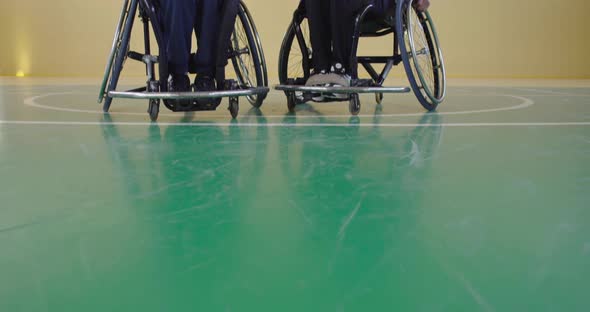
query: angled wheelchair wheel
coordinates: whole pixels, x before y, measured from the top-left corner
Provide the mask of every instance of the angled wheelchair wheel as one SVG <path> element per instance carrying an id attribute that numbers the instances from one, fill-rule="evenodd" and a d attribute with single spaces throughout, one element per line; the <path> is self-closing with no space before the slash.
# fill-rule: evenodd
<path id="1" fill-rule="evenodd" d="M 252 87 L 268 87 L 268 79 L 266 63 L 259 35 L 250 13 L 244 3 L 240 1 L 240 7 L 234 30 L 231 37 L 230 52 L 232 62 L 238 81 L 241 86 Z M 265 99 L 266 95 L 261 94 L 257 95 L 252 95 L 247 97 L 248 101 L 255 107 L 260 107 Z"/>
<path id="2" fill-rule="evenodd" d="M 311 74 L 312 62 L 312 52 L 308 22 L 301 10 L 297 10 L 283 40 L 279 55 L 279 80 L 281 85 L 287 85 L 291 84 L 300 85 L 304 85 Z M 301 92 L 285 92 L 288 102 L 288 108 L 290 112 L 294 112 L 297 105 L 305 102 L 305 95 Z"/>
<path id="3" fill-rule="evenodd" d="M 304 84 L 309 77 L 311 72 L 312 62 L 312 50 L 311 48 L 309 26 L 306 18 L 301 13 L 296 12 L 284 38 L 280 51 L 279 58 L 279 79 L 281 84 L 287 84 L 290 82 L 297 84 Z"/>
<path id="4" fill-rule="evenodd" d="M 446 95 L 446 75 L 443 57 L 435 27 L 432 18 L 428 12 L 419 12 L 414 7 L 415 0 L 404 0 L 398 2 L 396 10 L 396 32 L 398 36 L 400 49 L 406 73 L 414 93 L 421 104 L 424 108 L 433 112 L 444 99 Z"/>
<path id="5" fill-rule="evenodd" d="M 116 90 L 121 72 L 129 50 L 130 39 L 134 21 L 138 6 L 138 1 L 131 1 L 128 6 L 128 1 L 125 1 L 123 9 L 113 43 L 113 46 L 109 58 L 103 83 L 107 87 L 101 87 L 102 96 L 104 96 L 103 110 L 106 114 L 109 110 L 113 99 L 108 94 L 109 91 Z"/>
<path id="6" fill-rule="evenodd" d="M 112 68 L 116 58 L 117 52 L 119 49 L 122 38 L 122 32 L 126 19 L 128 15 L 127 13 L 129 5 L 129 0 L 124 0 L 123 6 L 115 32 L 113 41 L 107 62 L 102 82 L 101 81 L 100 91 L 98 99 L 98 103 L 102 103 L 104 99 L 108 92 L 107 87 L 110 81 Z"/>

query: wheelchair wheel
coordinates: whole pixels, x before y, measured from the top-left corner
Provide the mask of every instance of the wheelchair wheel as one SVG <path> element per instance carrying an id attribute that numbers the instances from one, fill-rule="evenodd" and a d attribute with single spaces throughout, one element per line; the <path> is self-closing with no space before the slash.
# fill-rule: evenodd
<path id="1" fill-rule="evenodd" d="M 112 45 L 107 62 L 102 82 L 101 81 L 100 91 L 98 99 L 98 103 L 101 103 L 108 92 L 107 87 L 110 81 L 112 68 L 115 61 L 117 52 L 120 46 L 120 43 L 122 39 L 122 34 L 123 26 L 125 22 L 128 15 L 127 12 L 129 4 L 129 0 L 124 0 L 123 6 L 116 29 Z"/>
<path id="2" fill-rule="evenodd" d="M 157 121 L 159 115 L 160 101 L 159 99 L 151 99 L 150 101 L 149 99 L 148 113 L 150 117 L 150 120 L 153 122 Z"/>
<path id="3" fill-rule="evenodd" d="M 396 10 L 396 32 L 398 35 L 400 49 L 406 73 L 414 93 L 424 108 L 433 112 L 444 99 L 446 94 L 446 75 L 442 53 L 434 24 L 432 19 L 428 12 L 419 12 L 414 7 L 415 0 L 404 0 L 398 2 Z"/>
<path id="4" fill-rule="evenodd" d="M 376 93 L 375 95 L 375 99 L 377 104 L 380 105 L 382 104 L 384 98 L 384 94 L 382 93 Z"/>
<path id="5" fill-rule="evenodd" d="M 361 105 L 360 99 L 359 95 L 355 93 L 350 95 L 349 105 L 349 109 L 350 113 L 354 116 L 356 116 L 360 113 Z"/>
<path id="6" fill-rule="evenodd" d="M 304 84 L 310 76 L 312 64 L 312 50 L 311 48 L 309 26 L 307 20 L 303 15 L 296 12 L 293 20 L 289 27 L 285 36 L 280 50 L 279 59 L 279 79 L 281 84 L 288 84 L 291 80 L 297 84 Z"/>
<path id="7" fill-rule="evenodd" d="M 113 99 L 108 96 L 108 92 L 116 89 L 119 80 L 120 74 L 123 68 L 129 49 L 131 33 L 138 5 L 137 1 L 131 1 L 127 12 L 124 8 L 120 20 L 120 24 L 125 26 L 120 34 L 121 29 L 118 28 L 115 37 L 113 47 L 107 66 L 107 72 L 111 70 L 110 81 L 106 72 L 104 82 L 108 81 L 108 86 L 103 94 L 106 94 L 103 106 L 103 112 L 107 113 L 109 110 Z M 124 5 L 126 6 L 127 0 Z"/>
<path id="8" fill-rule="evenodd" d="M 228 108 L 232 117 L 235 120 L 237 118 L 239 111 L 239 98 L 237 97 L 230 97 L 229 100 L 229 106 Z"/>
<path id="9" fill-rule="evenodd" d="M 290 113 L 294 113 L 298 102 L 295 92 L 288 92 L 287 95 L 287 99 L 288 109 Z"/>
<path id="10" fill-rule="evenodd" d="M 257 30 L 250 13 L 244 3 L 240 1 L 240 7 L 234 30 L 231 39 L 231 57 L 233 66 L 238 80 L 241 86 L 249 87 L 264 87 L 268 86 L 268 79 L 265 59 Z M 266 95 L 252 95 L 247 97 L 248 101 L 255 107 L 260 107 L 265 99 Z"/>

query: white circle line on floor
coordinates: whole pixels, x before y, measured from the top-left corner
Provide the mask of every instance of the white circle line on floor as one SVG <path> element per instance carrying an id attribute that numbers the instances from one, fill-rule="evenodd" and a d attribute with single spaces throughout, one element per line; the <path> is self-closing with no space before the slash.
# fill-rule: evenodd
<path id="1" fill-rule="evenodd" d="M 397 128 L 405 128 L 410 127 L 414 128 L 421 127 L 553 127 L 576 126 L 590 126 L 590 121 L 586 122 L 526 122 L 520 123 L 516 122 L 512 123 L 413 123 L 249 123 L 231 122 L 209 123 L 194 123 L 188 122 L 184 123 L 164 122 L 159 123 L 143 122 L 107 122 L 59 121 L 18 121 L 0 120 L 0 125 L 36 125 L 59 126 L 107 126 L 111 125 L 118 126 L 158 126 L 181 127 L 218 127 L 222 126 L 233 127 L 329 127 L 374 127 Z"/>
<path id="2" fill-rule="evenodd" d="M 48 93 L 26 98 L 23 103 L 28 106 L 43 109 L 74 113 L 97 114 L 104 114 L 102 111 L 65 108 L 46 105 L 37 103 L 38 100 L 44 98 L 61 95 L 84 94 L 86 93 L 72 92 L 61 92 L 59 93 Z M 493 96 L 513 98 L 520 100 L 522 103 L 508 107 L 461 111 L 453 112 L 439 112 L 438 115 L 461 115 L 481 113 L 488 113 L 524 109 L 532 106 L 536 103 L 531 99 L 524 97 L 512 95 L 498 94 Z M 341 118 L 350 117 L 350 115 L 340 115 L 302 116 L 296 115 L 292 116 L 286 115 L 265 115 L 260 118 L 287 118 L 306 119 L 322 117 L 323 118 Z M 424 112 L 419 113 L 391 114 L 379 114 L 380 117 L 403 117 L 422 116 Z M 146 113 L 121 112 L 111 112 L 110 115 L 122 115 L 143 116 L 148 114 Z M 208 115 L 208 117 L 216 118 L 228 116 L 226 115 Z M 160 114 L 160 116 L 180 116 L 177 112 L 176 114 Z M 360 115 L 357 117 L 373 117 L 376 115 L 372 114 L 370 115 Z"/>

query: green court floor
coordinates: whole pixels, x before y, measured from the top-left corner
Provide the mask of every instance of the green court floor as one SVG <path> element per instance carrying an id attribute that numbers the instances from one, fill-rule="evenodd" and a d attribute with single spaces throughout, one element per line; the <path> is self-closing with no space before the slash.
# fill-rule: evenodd
<path id="1" fill-rule="evenodd" d="M 535 311 L 590 311 L 590 87 L 453 86 L 439 112 L 426 115 L 412 95 L 389 95 L 381 107 L 365 95 L 360 118 L 350 118 L 347 104 L 304 105 L 294 114 L 288 114 L 284 96 L 273 92 L 259 112 L 243 101 L 239 119 L 232 123 L 225 107 L 216 112 L 183 115 L 163 111 L 159 123 L 150 124 L 145 101 L 114 101 L 111 115 L 102 115 L 96 100 L 97 86 L 4 79 L 0 87 L 0 311 Z"/>

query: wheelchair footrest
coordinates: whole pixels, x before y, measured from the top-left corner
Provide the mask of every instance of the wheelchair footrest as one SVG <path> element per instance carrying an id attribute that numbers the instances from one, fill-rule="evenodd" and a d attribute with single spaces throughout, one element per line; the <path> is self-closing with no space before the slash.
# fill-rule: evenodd
<path id="1" fill-rule="evenodd" d="M 166 105 L 174 112 L 186 112 L 207 111 L 215 111 L 220 106 L 221 102 L 220 100 L 216 102 L 218 103 L 200 104 L 194 102 L 190 105 L 186 106 L 178 105 L 172 105 L 170 106 Z"/>
<path id="2" fill-rule="evenodd" d="M 269 92 L 269 88 L 265 87 L 255 87 L 257 88 L 252 88 L 233 90 L 228 90 L 204 92 L 136 92 L 114 91 L 108 92 L 108 96 L 114 98 L 141 99 L 155 99 L 170 100 L 193 99 L 215 98 L 236 97 L 250 96 L 252 95 L 265 94 Z"/>
<path id="3" fill-rule="evenodd" d="M 345 94 L 354 94 L 377 93 L 408 93 L 412 90 L 408 87 L 326 87 L 312 86 L 290 85 L 278 85 L 274 88 L 279 91 L 290 92 L 318 93 Z"/>

